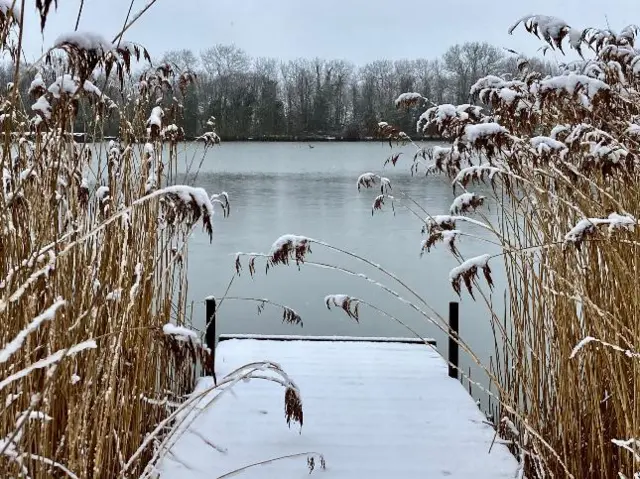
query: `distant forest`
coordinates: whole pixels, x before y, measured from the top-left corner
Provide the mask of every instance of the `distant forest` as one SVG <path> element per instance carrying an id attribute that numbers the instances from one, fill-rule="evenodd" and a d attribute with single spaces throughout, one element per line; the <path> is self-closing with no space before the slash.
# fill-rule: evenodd
<path id="1" fill-rule="evenodd" d="M 197 81 L 186 90 L 183 97 L 178 91 L 174 94 L 183 106 L 182 126 L 188 139 L 207 131 L 206 123 L 212 115 L 216 120 L 216 130 L 223 140 L 243 139 L 336 137 L 355 140 L 373 136 L 379 121 L 386 121 L 408 132 L 415 132 L 416 112 L 395 109 L 394 101 L 400 93 L 417 91 L 436 103 L 470 103 L 469 90 L 475 79 L 488 74 L 515 74 L 517 70 L 517 56 L 486 43 L 471 42 L 450 47 L 440 59 L 379 60 L 359 67 L 345 60 L 299 59 L 285 62 L 274 58 L 252 58 L 244 51 L 232 45 L 216 45 L 197 54 L 189 50 L 169 51 L 153 65 L 169 62 L 176 71 L 190 70 L 196 73 Z M 121 106 L 126 105 L 126 98 L 115 85 L 108 85 L 102 90 Z M 530 58 L 530 65 L 543 73 L 552 73 L 556 67 L 550 62 Z M 119 116 L 115 114 L 105 122 L 105 135 L 117 135 Z M 6 64 L 0 71 L 0 81 L 11 82 L 13 68 Z M 92 119 L 84 118 L 81 110 L 76 131 L 83 131 Z M 18 87 L 26 93 L 31 79 L 25 79 Z"/>

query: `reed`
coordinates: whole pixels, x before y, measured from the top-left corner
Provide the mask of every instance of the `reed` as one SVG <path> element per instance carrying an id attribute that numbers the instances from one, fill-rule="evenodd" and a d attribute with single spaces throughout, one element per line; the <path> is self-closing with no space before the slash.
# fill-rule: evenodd
<path id="1" fill-rule="evenodd" d="M 492 391 L 473 383 L 490 395 L 497 407 L 493 422 L 501 442 L 508 445 L 521 462 L 517 477 L 637 478 L 640 440 L 638 367 L 640 336 L 640 237 L 637 229 L 640 200 L 640 56 L 637 49 L 638 27 L 631 26 L 618 31 L 590 28 L 578 31 L 559 18 L 530 14 L 510 28 L 511 33 L 520 25 L 544 41 L 544 49 L 576 51 L 581 59 L 560 65 L 561 75 L 543 77 L 522 57 L 518 57 L 519 74 L 514 78 L 480 77 L 469 93 L 474 104 L 436 105 L 417 92 L 404 92 L 396 101 L 397 107 L 416 110 L 418 132 L 437 132 L 451 142 L 450 146 L 422 148 L 409 135 L 386 122 L 379 123 L 379 135 L 390 144 L 413 145 L 416 150 L 409 171 L 414 175 L 425 174 L 430 182 L 436 174 L 451 182 L 455 197 L 448 212 L 428 212 L 413 199 L 395 190 L 383 173 L 366 172 L 357 179 L 357 190 L 380 189 L 372 205 L 372 214 L 386 206 L 407 208 L 423 225 L 422 253 L 431 251 L 437 243 L 444 242 L 461 263 L 450 272 L 448 280 L 455 292 L 486 305 L 496 339 L 495 357 L 485 365 L 461 339 L 455 340 L 488 375 Z M 257 260 L 265 258 L 267 269 L 279 265 L 316 266 L 357 277 L 404 303 L 441 330 L 448 333 L 446 320 L 410 284 L 377 263 L 316 239 L 287 234 L 274 242 L 268 255 L 248 254 L 249 273 L 255 274 Z M 383 282 L 339 266 L 310 262 L 311 245 L 341 253 L 382 274 Z M 398 319 L 347 294 L 335 294 L 324 299 L 328 307 L 336 306 L 356 321 L 364 321 L 358 304 L 366 305 L 394 320 Z M 462 235 L 499 247 L 499 252 L 465 259 L 455 246 Z M 494 300 L 494 270 L 503 268 L 507 277 L 505 312 L 494 309 Z M 392 153 L 385 164 L 403 166 L 402 153 Z M 499 209 L 494 219 L 487 217 L 485 207 L 491 203 Z M 480 185 L 490 193 L 491 199 L 469 190 Z M 484 234 L 464 232 L 465 224 L 479 228 Z M 239 254 L 236 267 L 240 272 L 243 254 Z"/>
<path id="2" fill-rule="evenodd" d="M 166 433 L 165 427 L 152 434 L 161 423 L 170 428 L 172 414 L 193 387 L 198 367 L 207 367 L 209 352 L 195 332 L 184 328 L 191 323 L 187 308 L 186 253 L 188 238 L 199 225 L 212 238 L 214 204 L 229 212 L 226 194 L 209 196 L 203 189 L 188 185 L 174 185 L 179 157 L 181 97 L 194 76 L 165 67 L 150 68 L 136 81 L 129 77 L 133 63 L 150 58 L 145 48 L 123 41 L 120 33 L 112 43 L 99 34 L 74 31 L 61 36 L 39 62 L 29 66 L 20 61 L 21 41 L 26 34 L 22 14 L 26 1 L 0 0 L 0 49 L 15 63 L 14 81 L 1 92 L 2 189 L 0 196 L 0 382 L 0 469 L 3 477 L 140 477 Z M 77 144 L 73 136 L 79 109 L 92 111 L 84 130 L 99 135 L 106 119 L 116 117 L 120 125 L 120 137 L 111 143 Z M 103 91 L 108 84 L 127 100 L 128 108 L 119 109 Z M 37 2 L 44 29 L 51 1 Z M 204 150 L 219 142 L 213 129 L 204 135 Z M 125 25 L 125 31 L 141 16 L 135 13 Z M 26 83 L 28 94 L 19 87 Z"/>

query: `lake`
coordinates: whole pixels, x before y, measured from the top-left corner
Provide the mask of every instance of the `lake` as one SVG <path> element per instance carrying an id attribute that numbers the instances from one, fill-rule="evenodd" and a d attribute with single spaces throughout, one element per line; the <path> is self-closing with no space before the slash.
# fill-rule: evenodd
<path id="1" fill-rule="evenodd" d="M 396 167 L 382 165 L 393 151 L 384 143 L 315 143 L 312 149 L 305 143 L 237 143 L 229 142 L 208 150 L 195 184 L 204 188 L 210 193 L 228 191 L 231 202 L 231 217 L 216 216 L 213 243 L 209 244 L 208 237 L 198 230 L 189 244 L 189 297 L 193 302 L 194 326 L 203 329 L 205 316 L 203 299 L 210 295 L 222 297 L 233 275 L 236 252 L 268 252 L 273 242 L 282 234 L 297 234 L 321 240 L 364 257 L 393 272 L 424 298 L 430 306 L 447 318 L 449 301 L 460 301 L 460 327 L 462 337 L 485 362 L 493 352 L 494 342 L 490 326 L 488 310 L 481 297 L 475 303 L 465 291 L 460 300 L 449 283 L 448 272 L 459 263 L 442 243 L 420 258 L 422 224 L 411 212 L 397 204 L 394 213 L 389 205 L 372 216 L 372 203 L 379 189 L 357 191 L 356 180 L 360 174 L 369 171 L 379 173 L 391 179 L 394 195 L 405 192 L 431 214 L 446 214 L 454 197 L 450 182 L 443 176 L 411 176 L 409 169 L 415 151 L 413 147 L 394 148 L 393 152 L 404 151 Z M 416 312 L 387 293 L 364 280 L 337 271 L 308 266 L 277 266 L 265 274 L 264 261 L 258 258 L 256 275 L 251 279 L 246 264 L 240 277 L 234 280 L 228 296 L 264 298 L 289 306 L 298 312 L 304 321 L 304 327 L 282 324 L 282 311 L 269 305 L 258 315 L 256 302 L 226 301 L 220 307 L 217 325 L 218 333 L 252 333 L 371 336 L 414 336 L 406 328 L 365 306 L 361 307 L 359 324 L 338 309 L 329 311 L 324 303 L 325 295 L 342 293 L 361 298 L 399 318 L 422 336 L 435 338 L 446 357 L 446 336 Z M 375 269 L 344 255 L 314 245 L 309 260 L 333 264 L 363 273 L 397 291 L 407 299 L 413 299 L 408 292 Z M 464 236 L 457 244 L 464 258 L 497 251 L 491 244 Z M 504 284 L 501 260 L 491 262 L 496 282 L 493 299 L 502 311 Z M 190 159 L 201 145 L 183 144 L 180 148 Z M 459 229 L 481 235 L 482 231 L 459 223 Z M 461 364 L 465 371 L 472 363 L 461 353 Z M 478 369 L 473 367 L 472 378 L 485 382 Z"/>

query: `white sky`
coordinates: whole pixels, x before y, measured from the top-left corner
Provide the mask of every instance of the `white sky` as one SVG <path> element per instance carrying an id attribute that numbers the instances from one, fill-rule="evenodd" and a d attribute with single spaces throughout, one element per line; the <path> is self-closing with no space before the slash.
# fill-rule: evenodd
<path id="1" fill-rule="evenodd" d="M 558 16 L 577 28 L 589 26 L 605 27 L 608 21 L 611 28 L 618 29 L 632 23 L 640 23 L 640 0 L 491 0 L 483 2 L 476 0 L 240 0 L 159 0 L 129 32 L 124 39 L 144 44 L 154 58 L 169 50 L 187 48 L 196 53 L 217 43 L 235 44 L 253 57 L 266 56 L 287 60 L 299 57 L 349 60 L 359 65 L 376 59 L 435 58 L 453 44 L 468 41 L 483 41 L 533 54 L 542 43 L 522 29 L 517 29 L 513 36 L 508 35 L 507 28 L 516 20 L 529 12 Z M 39 57 L 42 50 L 50 47 L 58 34 L 73 30 L 80 0 L 59 0 L 59 9 L 51 15 L 44 38 L 40 34 L 34 0 L 26 0 L 26 21 L 24 49 L 29 60 Z M 86 0 L 80 29 L 101 33 L 110 39 L 120 30 L 131 0 Z M 146 4 L 146 0 L 135 0 L 133 10 L 137 11 Z"/>

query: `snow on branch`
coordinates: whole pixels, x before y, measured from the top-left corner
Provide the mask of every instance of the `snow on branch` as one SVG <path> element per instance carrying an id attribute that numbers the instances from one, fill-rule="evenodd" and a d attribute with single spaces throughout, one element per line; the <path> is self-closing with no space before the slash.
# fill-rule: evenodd
<path id="1" fill-rule="evenodd" d="M 493 288 L 493 280 L 491 276 L 491 270 L 487 262 L 492 258 L 488 253 L 483 255 L 468 259 L 458 266 L 452 269 L 449 274 L 449 279 L 455 292 L 460 296 L 461 292 L 461 283 L 464 282 L 467 289 L 472 298 L 474 298 L 472 288 L 473 282 L 478 276 L 479 270 L 482 270 L 484 276 L 490 288 Z"/>

